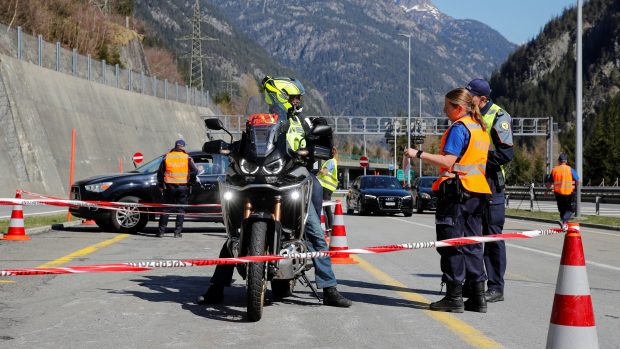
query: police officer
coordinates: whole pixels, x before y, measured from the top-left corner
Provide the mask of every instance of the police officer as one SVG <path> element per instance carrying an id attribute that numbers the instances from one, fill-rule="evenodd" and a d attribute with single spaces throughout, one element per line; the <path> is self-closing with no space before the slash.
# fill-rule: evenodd
<path id="1" fill-rule="evenodd" d="M 305 92 L 302 84 L 296 79 L 285 77 L 272 78 L 268 76 L 262 80 L 265 96 L 265 100 L 270 107 L 270 113 L 279 114 L 280 118 L 285 120 L 283 125 L 286 136 L 288 146 L 291 150 L 295 151 L 306 146 L 304 126 L 299 118 L 302 109 L 301 98 Z M 338 307 L 350 307 L 352 302 L 340 294 L 336 288 L 337 282 L 332 269 L 331 258 L 317 258 L 313 259 L 315 269 L 315 282 L 318 288 L 323 288 L 323 304 Z M 309 206 L 305 230 L 305 236 L 311 251 L 327 251 L 328 247 L 320 224 L 321 186 L 313 175 L 314 180 L 312 192 L 312 199 Z M 223 292 L 225 287 L 230 286 L 234 269 L 234 265 L 218 265 L 211 279 L 211 285 L 204 295 L 198 298 L 197 304 L 217 304 L 223 302 Z M 220 252 L 220 258 L 232 257 L 225 243 Z M 319 203 L 315 202 L 317 197 Z"/>
<path id="2" fill-rule="evenodd" d="M 557 205 L 560 215 L 560 222 L 562 229 L 567 230 L 567 223 L 573 214 L 574 210 L 573 205 L 575 188 L 580 178 L 574 169 L 567 165 L 568 156 L 564 153 L 560 153 L 558 160 L 560 165 L 554 167 L 550 175 L 547 180 L 547 188 L 553 187 L 554 194 L 556 199 Z"/>
<path id="3" fill-rule="evenodd" d="M 490 99 L 491 90 L 488 82 L 483 79 L 474 79 L 465 87 L 473 96 L 473 101 L 479 108 L 488 133 L 492 137 L 486 167 L 486 178 L 492 193 L 488 200 L 483 201 L 483 210 L 482 231 L 483 235 L 501 234 L 505 221 L 505 175 L 504 166 L 514 158 L 513 143 L 513 137 L 510 115 Z M 484 262 L 488 280 L 485 295 L 487 302 L 504 301 L 504 276 L 507 264 L 505 241 L 484 243 Z M 469 290 L 469 282 L 463 287 L 466 294 Z"/>
<path id="4" fill-rule="evenodd" d="M 433 184 L 432 190 L 437 193 L 438 200 L 436 214 L 436 231 L 438 240 L 481 235 L 481 221 L 483 202 L 490 191 L 485 175 L 490 140 L 477 105 L 473 101 L 472 96 L 464 87 L 450 91 L 445 97 L 444 112 L 453 123 L 441 138 L 440 154 L 432 154 L 414 149 L 405 149 L 405 156 L 416 157 L 440 167 L 440 176 Z M 481 243 L 461 246 L 437 248 L 441 258 L 442 282 L 447 285 L 446 297 L 429 305 L 432 311 L 461 312 L 465 310 L 486 313 L 487 307 L 484 292 L 485 275 L 483 261 L 483 249 Z M 471 296 L 463 303 L 462 286 L 465 278 L 471 283 Z"/>
<path id="5" fill-rule="evenodd" d="M 335 191 L 338 186 L 337 156 L 337 151 L 336 147 L 332 147 L 332 151 L 333 157 L 327 161 L 323 163 L 322 167 L 317 176 L 318 179 L 323 189 L 323 201 L 331 201 L 333 191 Z M 329 206 L 325 206 L 325 214 L 326 228 L 331 231 L 334 219 L 330 204 Z"/>
<path id="6" fill-rule="evenodd" d="M 188 184 L 197 180 L 197 175 L 198 171 L 192 159 L 185 151 L 185 141 L 180 139 L 175 142 L 174 148 L 164 156 L 157 173 L 157 180 L 159 188 L 163 190 L 164 202 L 170 204 L 187 205 L 189 192 Z M 170 212 L 177 212 L 175 224 L 174 237 L 181 238 L 185 211 L 183 207 L 178 207 L 171 209 L 166 207 L 163 211 Z M 162 237 L 165 232 L 168 221 L 168 214 L 162 214 L 160 217 L 157 237 Z"/>

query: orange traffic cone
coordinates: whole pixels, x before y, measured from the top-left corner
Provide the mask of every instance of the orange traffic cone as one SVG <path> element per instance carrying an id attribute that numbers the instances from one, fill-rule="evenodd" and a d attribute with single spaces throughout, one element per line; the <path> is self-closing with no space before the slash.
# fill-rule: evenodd
<path id="1" fill-rule="evenodd" d="M 598 348 L 598 341 L 594 315 L 585 264 L 582 242 L 578 223 L 568 223 L 568 231 L 565 237 L 556 287 L 547 340 L 547 348 Z"/>
<path id="2" fill-rule="evenodd" d="M 22 205 L 15 204 L 13 208 L 7 234 L 4 235 L 2 239 L 5 240 L 12 240 L 21 241 L 30 240 L 30 237 L 26 235 L 24 225 L 24 219 Z M 21 192 L 17 189 L 15 199 L 21 199 Z"/>
<path id="3" fill-rule="evenodd" d="M 326 239 L 327 244 L 331 243 L 330 242 L 330 237 L 328 231 L 326 227 L 325 221 L 324 208 L 321 211 L 321 226 L 324 231 L 325 241 Z"/>
<path id="4" fill-rule="evenodd" d="M 331 242 L 329 252 L 339 251 L 348 249 L 348 245 L 346 235 L 346 230 L 344 225 L 342 208 L 341 201 L 337 199 L 335 209 L 333 226 L 332 227 L 332 231 Z M 357 264 L 358 262 L 354 260 L 350 257 L 348 253 L 343 253 L 341 254 L 332 255 L 331 259 L 333 264 Z"/>
<path id="5" fill-rule="evenodd" d="M 82 222 L 83 225 L 96 225 L 96 222 L 94 220 L 90 219 L 83 219 Z"/>

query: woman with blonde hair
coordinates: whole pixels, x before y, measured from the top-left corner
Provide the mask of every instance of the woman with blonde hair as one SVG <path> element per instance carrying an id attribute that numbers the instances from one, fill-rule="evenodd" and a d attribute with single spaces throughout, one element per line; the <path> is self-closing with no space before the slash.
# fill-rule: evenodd
<path id="1" fill-rule="evenodd" d="M 481 219 L 483 202 L 491 192 L 485 177 L 485 170 L 490 140 L 477 105 L 473 101 L 469 92 L 464 87 L 447 92 L 444 103 L 444 112 L 452 123 L 441 139 L 440 154 L 433 154 L 410 148 L 404 151 L 405 156 L 419 158 L 440 168 L 440 177 L 433 185 L 433 190 L 437 195 L 436 228 L 437 240 L 482 235 Z M 486 279 L 483 260 L 483 246 L 478 244 L 438 248 L 441 258 L 442 282 L 447 286 L 446 297 L 429 305 L 431 310 L 451 312 L 475 311 L 485 313 L 487 308 L 484 292 L 484 283 Z M 472 283 L 472 296 L 463 303 L 462 286 L 465 279 Z"/>

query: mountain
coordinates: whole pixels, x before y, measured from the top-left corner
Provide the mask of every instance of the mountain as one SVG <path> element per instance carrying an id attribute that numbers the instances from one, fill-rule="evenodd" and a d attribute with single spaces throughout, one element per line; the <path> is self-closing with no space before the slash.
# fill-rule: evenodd
<path id="1" fill-rule="evenodd" d="M 411 35 L 412 87 L 426 88 L 433 98 L 424 98 L 425 114 L 440 115 L 444 95 L 449 89 L 466 84 L 473 77 L 487 76 L 502 63 L 515 46 L 494 30 L 479 22 L 468 20 L 457 20 L 441 13 L 427 0 L 336 0 L 315 1 L 297 0 L 281 1 L 275 0 L 253 1 L 221 0 L 203 0 L 222 11 L 233 24 L 270 53 L 273 60 L 295 70 L 307 78 L 322 91 L 327 102 L 336 114 L 353 115 L 387 115 L 407 110 L 407 39 L 397 34 L 406 33 Z"/>
<path id="2" fill-rule="evenodd" d="M 559 125 L 559 136 L 563 150 L 569 154 L 569 158 L 574 164 L 575 122 L 576 40 L 577 8 L 570 8 L 546 24 L 538 36 L 516 50 L 493 76 L 490 81 L 493 92 L 492 97 L 514 116 L 527 117 L 553 117 Z M 583 5 L 583 59 L 584 175 L 586 183 L 590 180 L 597 185 L 604 177 L 613 182 L 620 174 L 620 126 L 619 106 L 620 102 L 620 0 L 588 0 Z"/>

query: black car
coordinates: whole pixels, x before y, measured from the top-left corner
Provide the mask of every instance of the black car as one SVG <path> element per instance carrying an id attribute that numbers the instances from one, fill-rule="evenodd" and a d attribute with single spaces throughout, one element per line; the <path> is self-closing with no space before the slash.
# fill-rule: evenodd
<path id="1" fill-rule="evenodd" d="M 439 178 L 435 176 L 422 176 L 417 178 L 416 178 L 412 184 L 412 193 L 414 205 L 417 213 L 423 213 L 424 210 L 436 210 L 437 200 L 435 193 L 432 190 L 432 184 Z"/>
<path id="2" fill-rule="evenodd" d="M 411 216 L 413 208 L 412 203 L 412 198 L 409 192 L 405 190 L 401 184 L 395 177 L 389 176 L 379 176 L 370 175 L 359 177 L 354 181 L 346 199 L 347 207 L 347 213 L 352 214 L 356 209 L 360 215 L 375 213 L 388 213 L 393 214 L 398 213 L 402 213 L 407 217 Z"/>
<path id="3" fill-rule="evenodd" d="M 157 185 L 157 171 L 163 158 L 163 154 L 135 170 L 124 173 L 97 176 L 74 182 L 71 188 L 71 199 L 91 201 L 126 202 L 138 202 L 159 203 L 163 201 L 162 194 Z M 225 170 L 228 165 L 228 158 L 219 154 L 211 154 L 197 151 L 188 153 L 193 159 L 199 171 L 198 178 L 200 182 L 192 184 L 189 199 L 189 204 L 220 204 L 219 190 L 217 182 L 219 177 L 223 178 Z M 112 210 L 82 207 L 73 207 L 68 210 L 73 215 L 80 218 L 94 220 L 99 227 L 125 233 L 135 233 L 142 230 L 150 220 L 155 220 L 158 214 L 146 214 L 138 211 L 144 211 L 148 209 L 129 208 L 125 210 Z M 206 213 L 198 219 L 204 221 L 222 222 L 221 207 L 216 207 L 187 208 L 186 212 L 197 213 Z"/>

